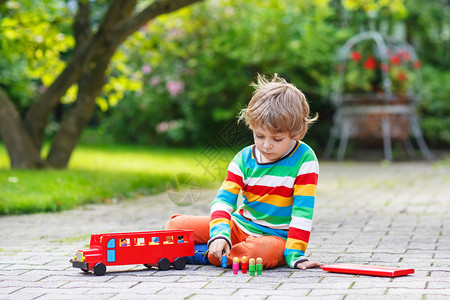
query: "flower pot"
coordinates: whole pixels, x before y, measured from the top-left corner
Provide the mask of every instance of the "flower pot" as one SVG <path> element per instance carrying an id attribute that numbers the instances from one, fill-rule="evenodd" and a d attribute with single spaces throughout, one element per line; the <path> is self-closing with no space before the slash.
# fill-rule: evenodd
<path id="1" fill-rule="evenodd" d="M 383 126 L 387 127 L 391 141 L 404 141 L 408 139 L 410 134 L 410 114 L 413 112 L 412 99 L 404 95 L 395 95 L 387 99 L 383 94 L 351 95 L 347 94 L 345 98 L 345 105 L 351 106 L 349 115 L 346 116 L 351 119 L 352 125 L 352 137 L 357 143 L 369 146 L 375 146 L 382 145 L 384 135 Z"/>

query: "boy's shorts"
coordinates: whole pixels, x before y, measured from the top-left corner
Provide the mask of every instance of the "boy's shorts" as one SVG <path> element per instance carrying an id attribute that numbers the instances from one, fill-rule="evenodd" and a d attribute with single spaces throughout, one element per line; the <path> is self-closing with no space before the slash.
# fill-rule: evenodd
<path id="1" fill-rule="evenodd" d="M 263 265 L 264 269 L 285 265 L 284 253 L 286 240 L 280 237 L 274 236 L 253 236 L 248 234 L 241 230 L 233 220 L 231 220 L 231 238 L 232 246 L 230 255 L 227 261 L 228 266 L 230 266 L 234 257 L 240 258 L 246 255 L 248 259 L 261 257 L 263 261 Z M 187 229 L 194 230 L 194 239 L 196 244 L 206 244 L 210 238 L 209 231 L 210 216 L 188 216 L 176 214 L 172 216 L 166 225 L 166 229 Z M 221 261 L 211 255 L 207 255 L 211 264 L 221 266 Z"/>

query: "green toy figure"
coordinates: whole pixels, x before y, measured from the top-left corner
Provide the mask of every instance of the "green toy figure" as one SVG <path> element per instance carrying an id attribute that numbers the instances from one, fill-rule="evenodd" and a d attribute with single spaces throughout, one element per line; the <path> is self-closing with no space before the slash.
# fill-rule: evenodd
<path id="1" fill-rule="evenodd" d="M 256 269 L 257 275 L 261 275 L 262 274 L 263 264 L 262 257 L 261 259 L 260 257 L 256 259 Z"/>
<path id="2" fill-rule="evenodd" d="M 254 258 L 250 258 L 249 261 L 249 274 L 250 276 L 254 276 L 255 274 L 255 260 Z"/>

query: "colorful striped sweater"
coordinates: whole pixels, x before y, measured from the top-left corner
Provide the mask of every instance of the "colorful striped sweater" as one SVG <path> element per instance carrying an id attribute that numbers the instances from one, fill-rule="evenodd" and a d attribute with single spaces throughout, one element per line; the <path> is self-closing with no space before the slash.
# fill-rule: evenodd
<path id="1" fill-rule="evenodd" d="M 319 169 L 318 161 L 312 149 L 306 144 L 299 141 L 290 153 L 276 162 L 262 164 L 255 161 L 255 145 L 246 147 L 237 154 L 229 165 L 226 178 L 218 192 L 211 208 L 210 235 L 209 245 L 214 239 L 221 238 L 227 240 L 231 248 L 230 229 L 231 217 L 243 231 L 253 236 L 268 235 L 278 236 L 287 239 L 284 254 L 288 266 L 294 269 L 299 262 L 303 261 L 310 235 Z M 238 194 L 242 190 L 243 204 L 237 209 Z"/>

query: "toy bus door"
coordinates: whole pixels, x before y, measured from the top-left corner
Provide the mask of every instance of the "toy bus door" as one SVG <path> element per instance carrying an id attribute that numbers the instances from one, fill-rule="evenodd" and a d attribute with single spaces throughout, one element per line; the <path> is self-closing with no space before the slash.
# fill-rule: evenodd
<path id="1" fill-rule="evenodd" d="M 106 250 L 107 255 L 106 259 L 108 263 L 111 263 L 116 261 L 116 259 L 115 238 L 111 238 L 107 243 L 107 252 Z"/>

